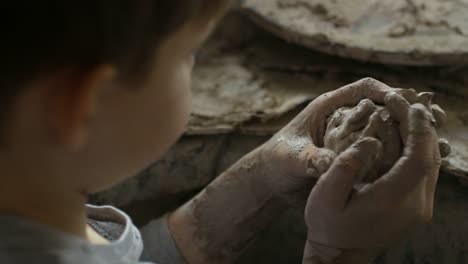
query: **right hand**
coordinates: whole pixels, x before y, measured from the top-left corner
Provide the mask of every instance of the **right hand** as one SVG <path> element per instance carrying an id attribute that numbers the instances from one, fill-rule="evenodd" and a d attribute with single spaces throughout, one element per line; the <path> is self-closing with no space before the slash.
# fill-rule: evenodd
<path id="1" fill-rule="evenodd" d="M 308 240 L 304 259 L 304 263 L 350 263 L 350 259 L 359 259 L 357 263 L 363 263 L 397 241 L 411 228 L 431 221 L 433 213 L 434 196 L 441 160 L 437 134 L 431 122 L 431 115 L 422 104 L 411 105 L 402 97 L 394 92 L 385 97 L 386 104 L 394 119 L 399 122 L 404 144 L 404 153 L 391 170 L 376 181 L 356 188 L 356 184 L 360 181 L 359 176 L 366 163 L 373 162 L 381 146 L 379 141 L 371 138 L 363 138 L 338 156 L 330 168 L 320 179 L 310 194 L 306 208 L 305 217 L 308 228 Z M 365 258 L 350 257 L 350 252 L 356 252 Z"/>

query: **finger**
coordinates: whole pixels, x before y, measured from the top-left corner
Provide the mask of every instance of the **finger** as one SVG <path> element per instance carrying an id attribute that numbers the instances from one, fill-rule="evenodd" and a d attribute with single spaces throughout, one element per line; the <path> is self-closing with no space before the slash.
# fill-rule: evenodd
<path id="1" fill-rule="evenodd" d="M 313 198 L 324 203 L 331 208 L 340 209 L 344 209 L 353 190 L 354 185 L 357 183 L 364 177 L 366 172 L 375 161 L 381 147 L 381 143 L 377 140 L 373 138 L 363 138 L 354 144 L 349 148 L 338 156 L 332 164 L 330 168 L 319 180 L 313 190 L 311 195 L 316 196 Z"/>
<path id="2" fill-rule="evenodd" d="M 431 106 L 433 117 L 434 117 L 436 122 L 437 128 L 440 128 L 445 127 L 445 126 L 447 122 L 447 115 L 443 109 L 438 105 L 436 104 L 431 105 Z"/>
<path id="3" fill-rule="evenodd" d="M 372 101 L 368 99 L 364 99 L 356 106 L 355 111 L 346 121 L 343 127 L 345 131 L 349 131 L 352 132 L 357 131 L 362 129 L 367 125 L 369 121 L 369 117 L 374 113 L 377 107 L 376 106 Z"/>
<path id="4" fill-rule="evenodd" d="M 398 159 L 400 158 L 403 152 L 403 146 L 402 142 L 399 128 L 397 127 L 392 119 L 387 119 L 385 122 L 384 119 L 380 118 L 381 121 L 375 137 L 381 140 L 385 154 L 382 153 L 382 159 L 378 159 L 378 166 L 376 167 L 375 176 L 374 178 L 369 178 L 369 180 L 374 180 L 390 170 Z M 389 112 L 384 110 L 383 112 Z"/>
<path id="5" fill-rule="evenodd" d="M 431 118 L 431 123 L 436 127 L 437 127 L 437 123 L 435 118 L 432 113 L 432 104 L 433 98 L 435 94 L 431 92 L 422 92 L 418 94 L 418 99 L 419 103 L 425 106 L 431 114 L 430 116 Z"/>
<path id="6" fill-rule="evenodd" d="M 379 129 L 383 122 L 383 121 L 380 116 L 380 111 L 376 111 L 378 112 L 374 112 L 369 119 L 369 123 L 368 124 L 364 129 L 362 133 L 362 136 L 365 137 L 377 137 Z"/>
<path id="7" fill-rule="evenodd" d="M 418 102 L 418 95 L 415 89 L 411 89 L 397 88 L 399 89 L 395 89 L 395 92 L 399 94 L 404 98 L 411 104 L 419 103 Z"/>
<path id="8" fill-rule="evenodd" d="M 405 144 L 403 157 L 399 159 L 395 165 L 390 171 L 375 182 L 373 188 L 378 189 L 376 193 L 380 193 L 383 199 L 393 199 L 399 197 L 403 199 L 422 181 L 429 177 L 432 179 L 437 176 L 440 165 L 440 156 L 435 146 L 438 139 L 435 130 L 431 124 L 430 119 L 430 114 L 424 106 L 420 104 L 416 104 L 409 109 L 408 119 L 409 125 L 409 134 L 407 143 Z"/>
<path id="9" fill-rule="evenodd" d="M 376 106 L 372 101 L 368 99 L 363 99 L 356 107 L 356 112 L 349 118 L 349 122 L 354 123 L 358 123 L 363 121 L 364 120 L 367 122 L 370 115 L 375 111 L 377 107 Z"/>
<path id="10" fill-rule="evenodd" d="M 434 117 L 434 123 L 436 123 L 438 127 L 444 127 L 446 120 L 446 115 L 444 111 L 437 105 L 433 105 L 432 102 L 435 94 L 431 92 L 422 92 L 418 94 L 414 89 L 405 89 L 399 88 L 394 91 L 399 94 L 411 104 L 420 103 L 424 105 L 433 113 Z"/>
<path id="11" fill-rule="evenodd" d="M 440 154 L 442 158 L 448 157 L 451 153 L 452 152 L 451 147 L 447 139 L 441 138 L 438 143 Z"/>
<path id="12" fill-rule="evenodd" d="M 418 103 L 420 103 L 427 107 L 429 109 L 431 109 L 432 101 L 433 101 L 434 93 L 430 92 L 422 92 L 418 94 Z"/>
<path id="13" fill-rule="evenodd" d="M 437 172 L 433 177 L 428 177 L 427 183 L 426 186 L 426 198 L 425 196 L 426 206 L 424 212 L 422 216 L 425 221 L 429 222 L 432 221 L 435 196 L 436 189 L 439 175 L 438 171 L 439 169 L 438 167 Z M 440 168 L 441 159 L 441 155 L 440 151 L 441 147 L 441 143 L 443 146 L 446 142 L 448 147 L 448 141 L 441 139 L 439 139 L 439 141 L 434 143 L 434 150 L 435 154 L 436 164 L 440 164 L 439 165 Z"/>
<path id="14" fill-rule="evenodd" d="M 294 122 L 303 122 L 307 120 L 308 124 L 315 127 L 308 127 L 309 131 L 314 131 L 311 136 L 315 144 L 319 146 L 323 146 L 323 136 L 325 132 L 326 124 L 326 118 L 339 108 L 347 106 L 355 106 L 362 100 L 367 98 L 377 104 L 383 104 L 386 94 L 394 89 L 387 85 L 372 78 L 364 78 L 364 79 L 327 93 L 320 96 L 316 99 L 298 115 Z M 299 126 L 304 124 L 298 124 Z"/>
<path id="15" fill-rule="evenodd" d="M 408 137 L 408 122 L 410 110 L 411 106 L 403 97 L 396 93 L 391 92 L 386 96 L 385 100 L 385 104 L 388 110 L 395 121 L 399 122 L 401 137 L 403 142 L 406 142 Z"/>

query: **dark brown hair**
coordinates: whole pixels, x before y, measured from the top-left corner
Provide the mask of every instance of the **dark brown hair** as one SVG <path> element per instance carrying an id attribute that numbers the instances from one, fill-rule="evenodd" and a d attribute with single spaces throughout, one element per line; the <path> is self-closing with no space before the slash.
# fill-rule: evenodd
<path id="1" fill-rule="evenodd" d="M 219 12 L 218 8 L 224 8 L 229 1 L 217 0 L 41 0 L 18 0 L 6 2 L 1 4 L 0 24 L 1 34 L 0 49 L 1 57 L 0 66 L 0 103 L 20 90 L 21 86 L 43 73 L 49 73 L 66 66 L 71 66 L 86 70 L 91 67 L 103 63 L 112 63 L 116 65 L 124 72 L 130 75 L 145 71 L 150 54 L 164 37 L 177 29 L 190 19 L 196 16 L 209 15 L 213 12 Z"/>

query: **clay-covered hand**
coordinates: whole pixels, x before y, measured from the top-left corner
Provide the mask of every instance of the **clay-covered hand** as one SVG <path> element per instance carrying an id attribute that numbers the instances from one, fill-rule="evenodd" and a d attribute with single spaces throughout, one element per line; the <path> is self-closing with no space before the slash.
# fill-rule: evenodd
<path id="1" fill-rule="evenodd" d="M 308 228 L 308 238 L 303 263 L 367 263 L 381 251 L 396 242 L 413 227 L 430 221 L 433 213 L 434 194 L 441 161 L 437 134 L 433 125 L 433 118 L 427 108 L 421 104 L 410 105 L 404 98 L 394 92 L 386 96 L 386 105 L 392 116 L 399 123 L 400 133 L 404 135 L 403 154 L 389 171 L 374 182 L 362 185 L 356 185 L 375 160 L 382 146 L 378 140 L 371 138 L 363 138 L 341 153 L 335 160 L 330 168 L 319 180 L 310 195 L 306 206 L 305 217 Z"/>
<path id="2" fill-rule="evenodd" d="M 400 129 L 390 114 L 386 106 L 378 105 L 368 99 L 363 99 L 357 106 L 340 108 L 327 119 L 327 129 L 324 136 L 324 147 L 330 149 L 337 153 L 341 153 L 359 139 L 365 137 L 373 137 L 379 139 L 383 146 L 379 154 L 370 171 L 363 178 L 363 182 L 372 182 L 380 176 L 389 171 L 401 155 L 403 148 L 403 139 L 407 137 L 407 128 L 403 128 L 403 135 L 400 135 Z M 436 128 L 442 128 L 446 121 L 446 114 L 438 105 L 432 104 L 433 93 L 424 92 L 417 94 L 415 90 L 411 89 L 395 89 L 394 91 L 404 97 L 412 104 L 420 103 L 424 105 L 431 114 L 431 121 Z M 450 154 L 451 150 L 447 140 L 439 139 L 439 145 L 442 157 L 446 157 Z"/>
<path id="3" fill-rule="evenodd" d="M 393 91 L 398 94 L 404 98 L 410 105 L 414 104 L 419 103 L 424 105 L 432 115 L 431 123 L 438 129 L 446 126 L 447 120 L 447 116 L 444 110 L 438 105 L 433 103 L 434 93 L 428 92 L 424 92 L 418 93 L 413 89 L 404 89 L 398 88 Z M 443 138 L 439 138 L 439 148 L 442 158 L 448 157 L 451 153 L 451 148 L 448 141 Z M 403 138 L 406 138 L 405 134 L 407 134 L 407 127 L 402 127 Z"/>
<path id="4" fill-rule="evenodd" d="M 338 109 L 345 106 L 352 106 L 367 98 L 378 104 L 383 104 L 385 96 L 394 89 L 373 79 L 367 78 L 322 95 L 311 103 L 293 120 L 270 140 L 259 149 L 261 165 L 266 176 L 264 182 L 266 187 L 272 189 L 275 194 L 298 205 L 304 204 L 316 180 L 327 171 L 336 156 L 335 152 L 323 147 L 323 138 L 326 128 L 327 118 Z"/>

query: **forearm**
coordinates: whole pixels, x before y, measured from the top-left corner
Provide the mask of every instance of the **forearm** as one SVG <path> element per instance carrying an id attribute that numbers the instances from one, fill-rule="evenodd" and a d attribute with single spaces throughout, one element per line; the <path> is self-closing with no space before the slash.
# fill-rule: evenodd
<path id="1" fill-rule="evenodd" d="M 263 183 L 262 178 L 266 176 L 260 169 L 255 151 L 245 157 L 224 173 L 198 195 L 171 215 L 169 219 L 169 227 L 180 250 L 189 264 L 232 263 L 256 236 L 282 213 L 286 207 L 274 196 L 272 191 Z"/>

